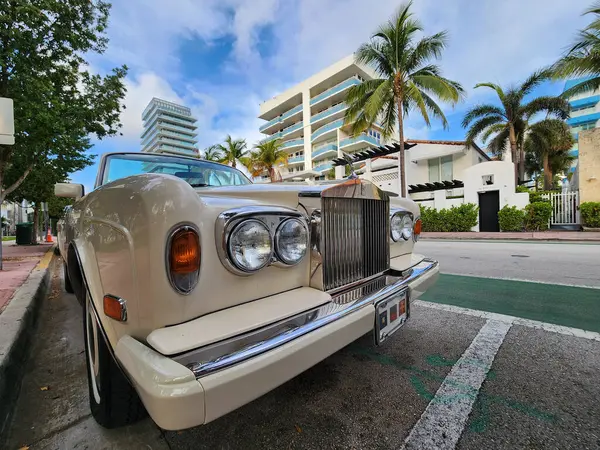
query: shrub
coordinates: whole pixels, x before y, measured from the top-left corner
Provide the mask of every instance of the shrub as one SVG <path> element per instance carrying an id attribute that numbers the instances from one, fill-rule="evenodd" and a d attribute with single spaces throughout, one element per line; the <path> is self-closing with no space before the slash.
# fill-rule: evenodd
<path id="1" fill-rule="evenodd" d="M 552 206 L 550 202 L 546 201 L 542 201 L 540 202 L 534 202 L 527 205 L 525 209 L 525 218 L 524 223 L 526 231 L 540 231 L 547 230 L 552 213 Z"/>
<path id="2" fill-rule="evenodd" d="M 520 185 L 516 187 L 516 193 L 526 193 L 530 192 L 528 188 L 526 186 Z"/>
<path id="3" fill-rule="evenodd" d="M 428 232 L 434 231 L 437 232 L 459 232 L 470 231 L 472 227 L 476 226 L 478 222 L 478 208 L 476 204 L 469 203 L 453 207 L 449 209 L 436 210 L 435 208 L 421 207 L 421 217 L 423 225 L 423 231 Z"/>
<path id="4" fill-rule="evenodd" d="M 529 192 L 529 200 L 530 204 L 533 203 L 546 202 L 550 202 L 550 200 L 542 197 L 542 195 L 547 193 L 549 192 L 537 192 L 531 191 L 533 192 Z"/>
<path id="5" fill-rule="evenodd" d="M 600 202 L 585 202 L 580 205 L 581 216 L 583 223 L 585 226 L 593 228 L 600 228 Z"/>
<path id="6" fill-rule="evenodd" d="M 519 209 L 515 206 L 510 206 L 506 205 L 498 212 L 499 223 L 501 231 L 507 232 L 516 231 L 518 232 L 523 231 L 525 215 L 524 211 Z"/>

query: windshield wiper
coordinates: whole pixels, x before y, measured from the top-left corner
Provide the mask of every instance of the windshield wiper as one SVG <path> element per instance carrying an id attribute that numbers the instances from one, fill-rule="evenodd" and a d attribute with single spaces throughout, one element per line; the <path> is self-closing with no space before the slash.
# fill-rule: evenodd
<path id="1" fill-rule="evenodd" d="M 204 187 L 211 186 L 210 184 L 204 183 L 190 183 L 191 186 L 195 188 L 196 187 Z"/>

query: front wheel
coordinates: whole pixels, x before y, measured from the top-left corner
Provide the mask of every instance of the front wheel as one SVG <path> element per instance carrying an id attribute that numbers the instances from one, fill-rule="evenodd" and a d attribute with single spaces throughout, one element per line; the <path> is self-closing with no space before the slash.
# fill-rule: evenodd
<path id="1" fill-rule="evenodd" d="M 146 416 L 146 411 L 137 393 L 114 360 L 106 342 L 94 311 L 89 294 L 86 292 L 84 307 L 84 322 L 85 350 L 91 412 L 95 420 L 104 427 L 113 428 L 127 425 L 135 422 Z"/>

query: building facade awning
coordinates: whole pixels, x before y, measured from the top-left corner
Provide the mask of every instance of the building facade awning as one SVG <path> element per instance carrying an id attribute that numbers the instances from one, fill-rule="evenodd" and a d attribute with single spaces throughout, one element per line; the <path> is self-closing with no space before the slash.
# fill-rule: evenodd
<path id="1" fill-rule="evenodd" d="M 409 185 L 409 194 L 415 193 L 436 191 L 437 190 L 442 190 L 458 188 L 464 188 L 464 183 L 459 180 L 453 180 L 451 181 L 447 181 L 428 183 L 412 185 Z"/>
<path id="2" fill-rule="evenodd" d="M 395 153 L 400 152 L 400 146 L 397 142 L 393 144 L 374 147 L 348 155 L 349 161 L 343 158 L 337 158 L 333 160 L 333 166 L 345 166 L 349 162 L 353 164 L 370 159 Z M 418 144 L 411 144 L 405 142 L 404 146 L 406 151 Z"/>

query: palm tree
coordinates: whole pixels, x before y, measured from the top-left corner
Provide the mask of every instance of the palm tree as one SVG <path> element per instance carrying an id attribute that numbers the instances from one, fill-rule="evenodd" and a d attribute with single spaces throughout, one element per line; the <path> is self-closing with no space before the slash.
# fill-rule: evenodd
<path id="1" fill-rule="evenodd" d="M 567 171 L 574 159 L 568 153 L 573 146 L 575 142 L 569 127 L 564 121 L 555 119 L 546 119 L 531 125 L 524 141 L 524 148 L 529 157 L 528 162 L 529 170 L 535 169 L 539 172 L 543 171 L 544 177 L 544 190 L 551 190 L 555 173 Z"/>
<path id="2" fill-rule="evenodd" d="M 246 150 L 247 146 L 245 139 L 234 139 L 228 134 L 223 144 L 218 144 L 216 147 L 223 155 L 220 162 L 230 165 L 235 168 L 238 161 L 242 162 L 245 166 L 247 162 Z"/>
<path id="3" fill-rule="evenodd" d="M 223 156 L 220 151 L 218 145 L 212 145 L 203 150 L 204 151 L 203 159 L 210 161 L 218 162 L 222 160 Z"/>
<path id="4" fill-rule="evenodd" d="M 582 82 L 575 85 L 563 92 L 562 96 L 566 98 L 589 91 L 593 91 L 600 88 L 600 0 L 583 13 L 583 15 L 593 15 L 594 19 L 588 26 L 579 31 L 576 41 L 567 54 L 554 65 L 553 70 L 553 78 L 558 79 L 572 76 L 579 77 L 586 77 Z"/>
<path id="5" fill-rule="evenodd" d="M 275 140 L 263 141 L 255 145 L 255 151 L 250 154 L 248 168 L 252 176 L 258 176 L 267 171 L 272 183 L 273 182 L 277 181 L 277 172 L 275 167 L 281 164 L 287 165 L 288 159 L 288 153 L 282 149 L 283 142 L 278 139 L 273 139 Z"/>
<path id="6" fill-rule="evenodd" d="M 404 139 L 403 121 L 411 110 L 416 109 L 429 127 L 431 116 L 440 119 L 444 127 L 448 126 L 444 113 L 433 97 L 454 104 L 460 100 L 464 93 L 460 84 L 442 77 L 440 68 L 429 61 L 433 59 L 439 59 L 447 41 L 447 32 L 441 32 L 428 37 L 418 38 L 422 30 L 420 22 L 414 18 L 410 11 L 412 1 L 402 5 L 396 14 L 373 35 L 370 42 L 362 44 L 356 52 L 356 62 L 372 66 L 379 77 L 351 87 L 346 100 L 349 106 L 345 116 L 345 124 L 352 124 L 352 133 L 357 134 L 372 126 L 377 121 L 381 121 L 383 128 L 383 138 L 390 138 L 398 126 L 399 148 L 399 183 L 402 197 L 406 197 Z"/>
<path id="7" fill-rule="evenodd" d="M 512 160 L 515 165 L 515 184 L 523 180 L 525 171 L 525 162 L 523 146 L 523 142 L 529 119 L 537 113 L 544 112 L 564 120 L 569 116 L 570 107 L 567 101 L 559 97 L 541 96 L 524 103 L 524 97 L 531 93 L 536 86 L 549 79 L 551 73 L 547 70 L 540 70 L 533 74 L 519 86 L 505 89 L 494 83 L 479 83 L 474 88 L 485 87 L 493 90 L 499 98 L 500 106 L 493 104 L 480 104 L 470 109 L 466 114 L 461 125 L 465 128 L 469 127 L 467 134 L 467 142 L 473 142 L 480 136 L 484 143 L 493 135 L 495 135 L 490 142 L 489 149 L 498 155 L 503 152 L 507 141 L 509 142 Z"/>

